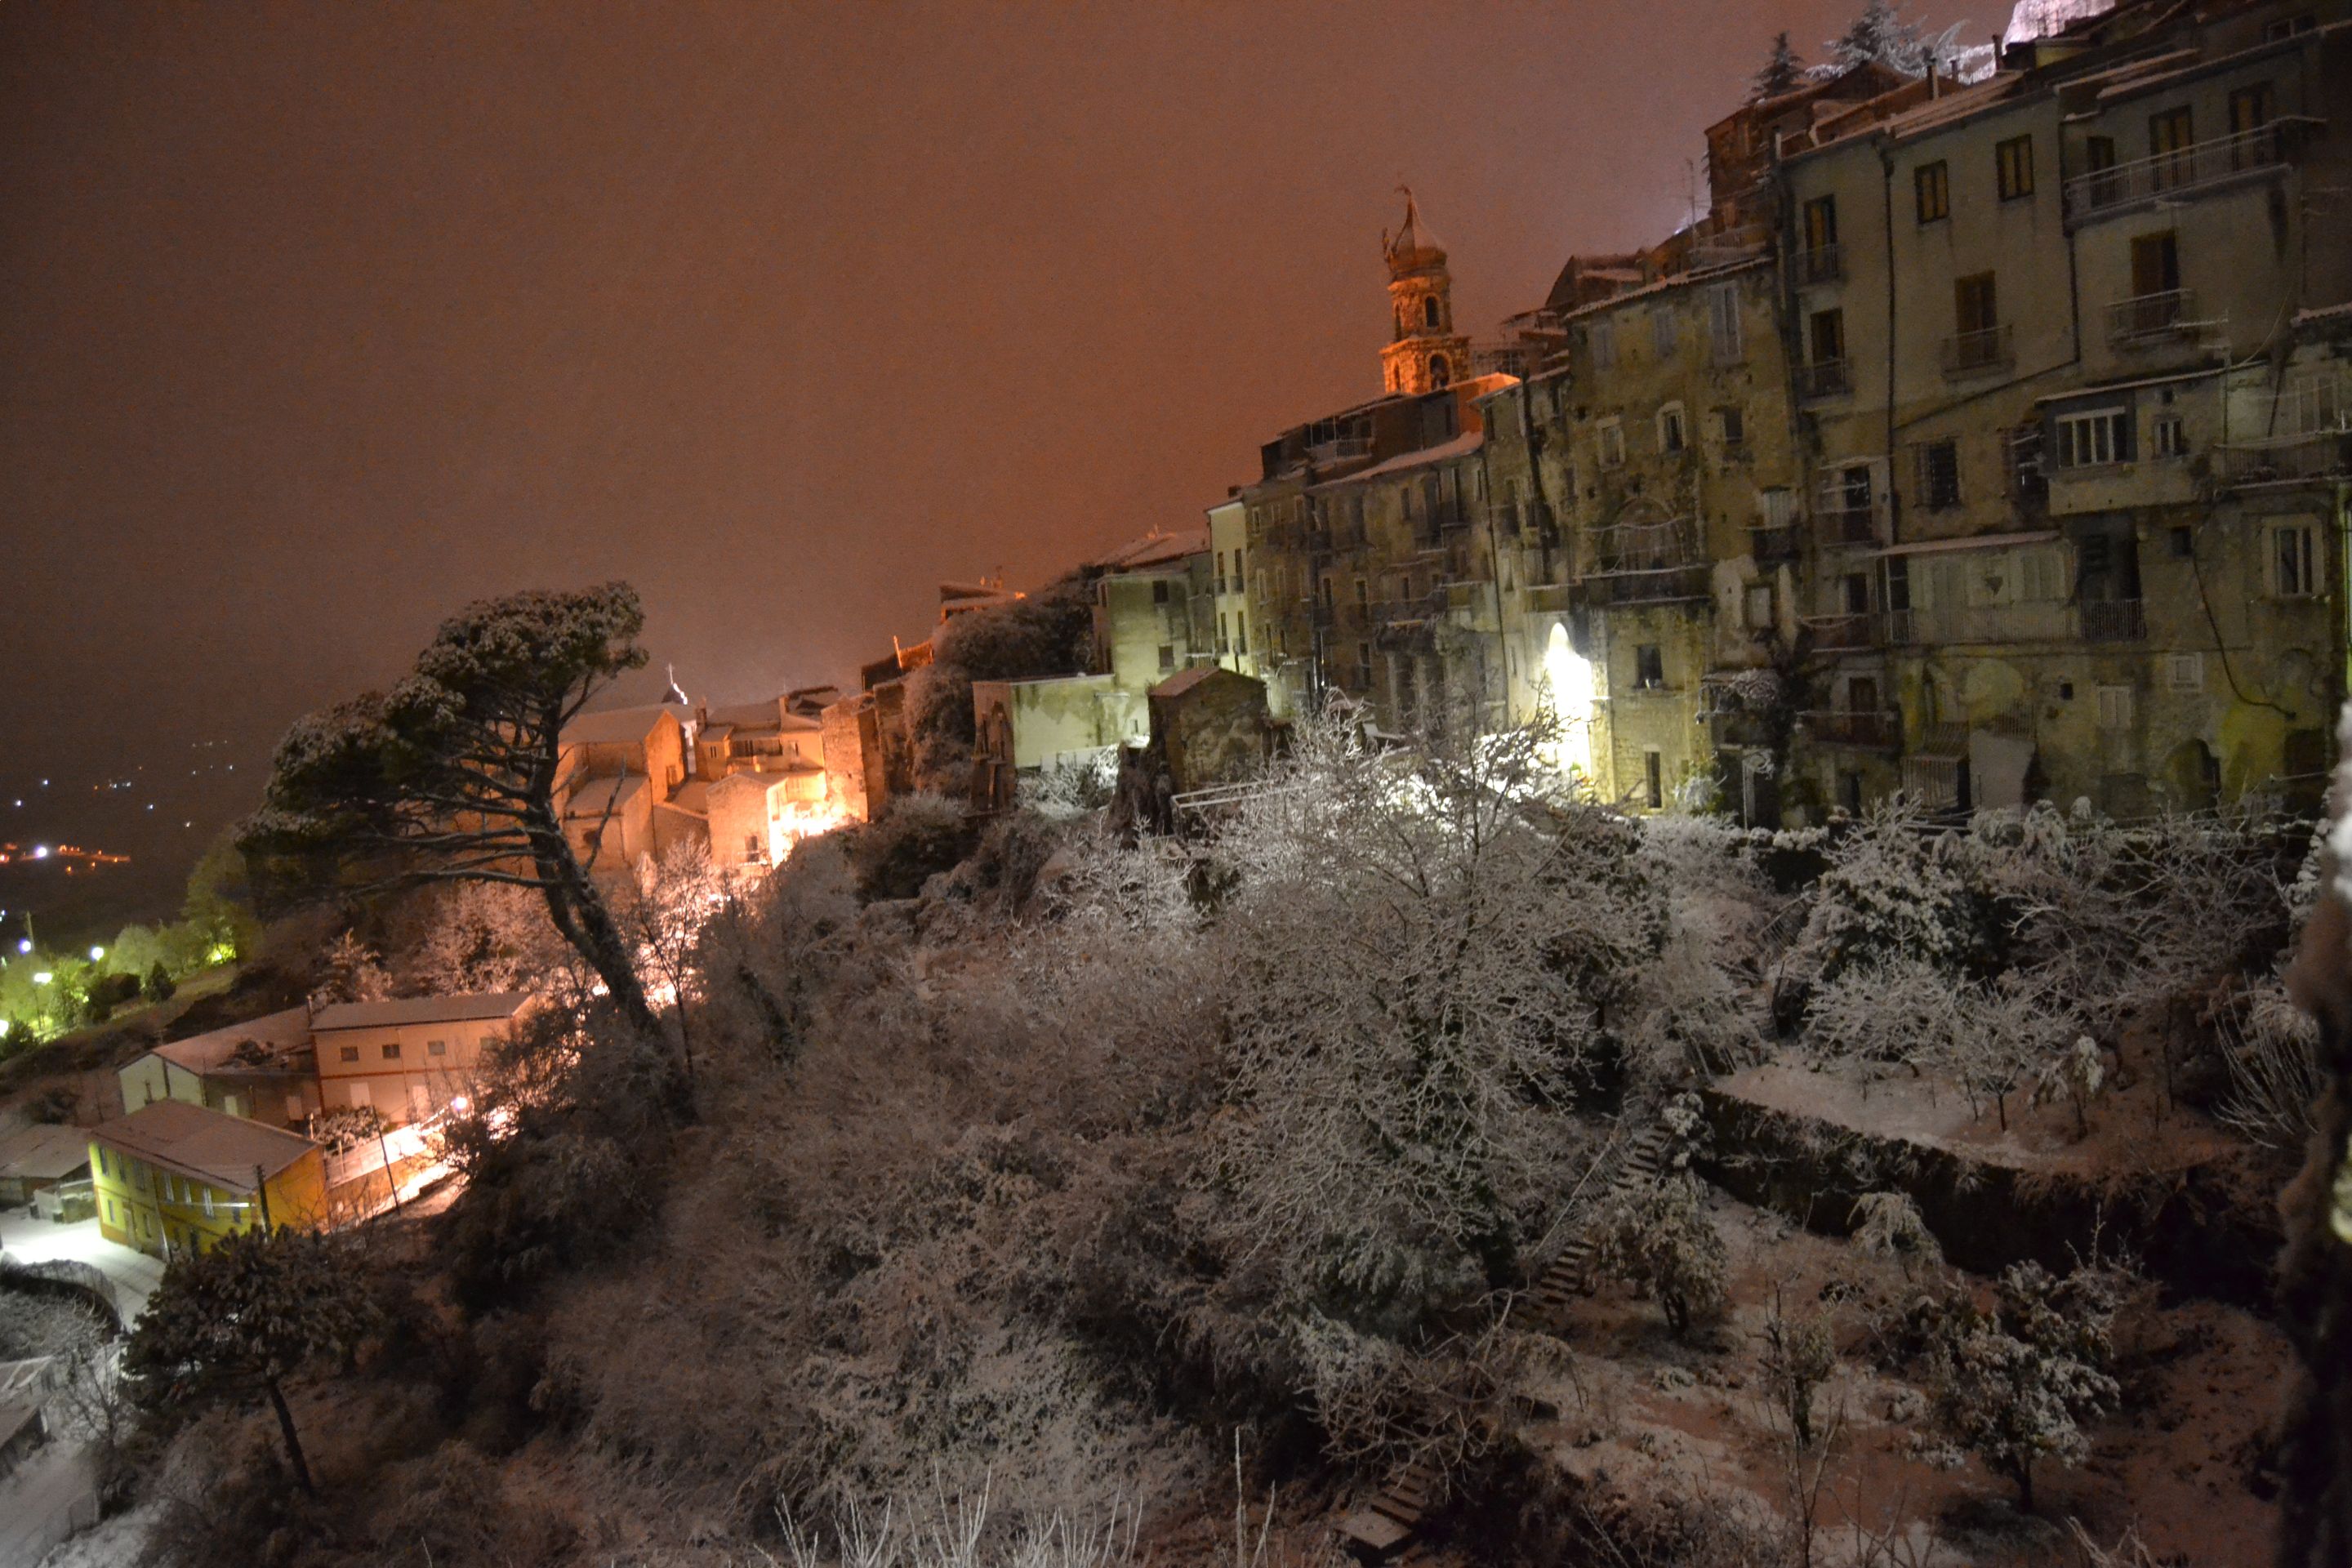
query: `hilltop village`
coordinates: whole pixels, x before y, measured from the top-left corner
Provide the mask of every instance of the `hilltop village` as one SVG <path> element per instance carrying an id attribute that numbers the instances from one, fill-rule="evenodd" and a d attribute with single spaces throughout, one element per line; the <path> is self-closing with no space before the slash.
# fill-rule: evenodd
<path id="1" fill-rule="evenodd" d="M 193 882 L 186 921 L 82 963 L 44 957 L 0 1081 L 0 1567 L 852 1563 L 1958 1568 L 2328 1563 L 2352 1526 L 2340 1290 L 2352 1288 L 2347 885 L 2323 820 L 2352 660 L 2352 0 L 2026 0 L 1990 47 L 1921 37 L 1874 0 L 1832 60 L 1807 68 L 1780 42 L 1749 98 L 1706 130 L 1706 208 L 1648 248 L 1567 258 L 1545 300 L 1484 331 L 1455 321 L 1452 258 L 1412 191 L 1365 270 L 1378 395 L 1273 433 L 1227 494 L 1042 584 L 941 583 L 935 624 L 836 686 L 604 708 L 594 700 L 650 660 L 628 584 L 484 599 L 449 620 L 405 681 L 305 718 L 283 742 L 262 805 Z"/>

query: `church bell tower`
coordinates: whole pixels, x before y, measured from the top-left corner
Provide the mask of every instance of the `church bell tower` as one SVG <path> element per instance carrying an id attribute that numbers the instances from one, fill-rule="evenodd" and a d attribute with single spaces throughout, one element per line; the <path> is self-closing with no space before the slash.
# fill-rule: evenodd
<path id="1" fill-rule="evenodd" d="M 1388 289 L 1391 305 L 1392 336 L 1381 353 L 1384 390 L 1391 394 L 1413 395 L 1436 390 L 1469 374 L 1469 340 L 1454 331 L 1445 251 L 1420 218 L 1410 188 L 1400 187 L 1406 202 L 1402 226 L 1392 235 L 1382 233 L 1383 254 L 1391 275 Z"/>

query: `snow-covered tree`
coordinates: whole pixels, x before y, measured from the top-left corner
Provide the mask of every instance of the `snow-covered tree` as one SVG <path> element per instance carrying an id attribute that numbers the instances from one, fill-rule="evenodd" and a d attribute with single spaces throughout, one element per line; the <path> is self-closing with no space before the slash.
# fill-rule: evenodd
<path id="1" fill-rule="evenodd" d="M 1951 1321 L 1937 1351 L 1937 1414 L 1954 1439 L 2018 1485 L 2021 1507 L 2032 1510 L 2034 1467 L 2044 1460 L 2078 1465 L 2089 1453 L 2082 1425 L 2114 1411 L 2121 1393 L 2110 1372 L 2112 1302 L 2090 1270 L 2078 1270 L 2061 1280 L 2031 1262 L 2010 1267 L 2000 1277 L 1994 1314 L 1959 1314 Z"/>
<path id="2" fill-rule="evenodd" d="M 1856 1199 L 1849 1217 L 1854 1227 L 1852 1240 L 1864 1255 L 1895 1257 L 1900 1261 L 1906 1279 L 1910 1278 L 1916 1261 L 1941 1262 L 1942 1249 L 1910 1195 L 1897 1190 L 1865 1193 Z"/>
<path id="3" fill-rule="evenodd" d="M 644 615 L 634 590 L 620 583 L 572 592 L 525 592 L 475 604 L 444 624 L 408 677 L 387 694 L 368 693 L 299 721 L 278 747 L 262 809 L 243 826 L 240 842 L 312 889 L 346 888 L 350 882 L 489 880 L 539 890 L 556 927 L 596 972 L 621 1014 L 647 1033 L 655 1025 L 626 945 L 584 863 L 564 834 L 554 799 L 562 731 L 594 695 L 646 659 L 636 642 Z"/>
<path id="4" fill-rule="evenodd" d="M 1630 860 L 1635 826 L 1570 795 L 1538 731 L 1432 733 L 1414 752 L 1376 750 L 1331 716 L 1302 723 L 1294 748 L 1216 843 L 1210 880 L 1225 888 L 1218 935 L 1231 959 L 1234 1112 L 1221 1124 L 1212 1177 L 1224 1202 L 1220 1229 L 1239 1252 L 1272 1261 L 1282 1296 L 1367 1326 L 1399 1328 L 1504 1279 L 1526 1230 L 1562 1190 L 1576 1134 L 1564 1116 L 1575 1068 L 1593 1050 L 1596 1005 L 1623 994 L 1660 922 Z"/>
<path id="5" fill-rule="evenodd" d="M 301 1230 L 264 1231 L 258 1228 L 235 1233 L 202 1255 L 184 1255 L 172 1261 L 126 1347 L 123 1368 L 141 1398 L 159 1407 L 265 1399 L 276 1414 L 292 1474 L 304 1493 L 316 1489 L 283 1384 L 310 1363 L 347 1354 L 383 1317 L 346 1239 Z"/>
<path id="6" fill-rule="evenodd" d="M 1870 0 L 1841 37 L 1827 43 L 1831 59 L 1841 70 L 1874 62 L 1916 76 L 1924 74 L 1928 68 L 1929 44 L 1921 28 L 1902 19 L 1899 5 L 1888 0 Z"/>
<path id="7" fill-rule="evenodd" d="M 392 994 L 392 980 L 374 952 L 353 931 L 346 931 L 328 948 L 321 960 L 323 973 L 319 985 L 312 991 L 310 1001 L 316 1005 L 383 1000 Z"/>
<path id="8" fill-rule="evenodd" d="M 641 966 L 658 988 L 656 1001 L 667 999 L 675 1008 L 684 1066 L 690 1081 L 694 1067 L 688 998 L 698 979 L 696 951 L 704 926 L 730 896 L 725 875 L 714 865 L 705 843 L 688 839 L 674 845 L 656 860 L 649 858 L 639 864 L 635 887 L 618 900 L 617 920 L 635 951 Z"/>
<path id="9" fill-rule="evenodd" d="M 1794 90 L 1803 81 L 1804 67 L 1791 45 L 1790 33 L 1783 29 L 1775 36 L 1768 59 L 1753 79 L 1753 99 L 1759 100 L 1775 97 Z"/>
<path id="10" fill-rule="evenodd" d="M 1594 1220 L 1592 1267 L 1604 1276 L 1622 1280 L 1658 1302 L 1672 1331 L 1686 1336 L 1695 1325 L 1720 1315 L 1727 1302 L 1728 1250 L 1706 1213 L 1704 1183 L 1689 1171 L 1675 1171 L 1612 1195 Z"/>

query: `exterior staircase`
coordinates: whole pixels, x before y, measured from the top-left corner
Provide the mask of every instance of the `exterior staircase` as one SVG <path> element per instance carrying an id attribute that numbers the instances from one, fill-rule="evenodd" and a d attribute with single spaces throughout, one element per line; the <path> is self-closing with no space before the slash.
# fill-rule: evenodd
<path id="1" fill-rule="evenodd" d="M 1434 1560 L 1419 1530 L 1425 1515 L 1442 1501 L 1443 1479 L 1431 1461 L 1419 1458 L 1393 1472 L 1372 1499 L 1343 1518 L 1334 1528 L 1339 1545 L 1357 1562 L 1402 1568 L 1423 1568 Z M 1590 1236 L 1579 1232 L 1570 1240 L 1523 1300 L 1527 1309 L 1522 1326 L 1536 1331 L 1564 1338 L 1571 1300 L 1586 1291 L 1593 1245 Z M 1595 1171 L 1602 1197 L 1656 1179 L 1671 1145 L 1672 1134 L 1663 1123 L 1654 1123 L 1636 1138 L 1604 1153 Z"/>

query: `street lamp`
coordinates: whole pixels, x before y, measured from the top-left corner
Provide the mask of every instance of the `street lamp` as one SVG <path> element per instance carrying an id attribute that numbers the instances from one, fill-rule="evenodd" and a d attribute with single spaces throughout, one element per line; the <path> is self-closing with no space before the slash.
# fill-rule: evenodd
<path id="1" fill-rule="evenodd" d="M 103 959 L 105 949 L 100 945 L 93 945 L 89 950 L 89 958 L 92 963 L 100 962 Z"/>
<path id="2" fill-rule="evenodd" d="M 53 978 L 52 973 L 48 971 L 37 971 L 33 976 L 33 983 L 37 985 L 46 985 L 51 983 Z"/>

